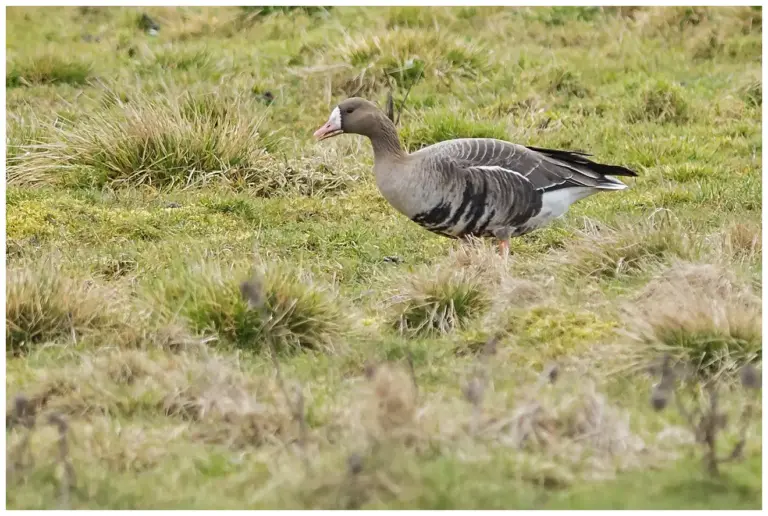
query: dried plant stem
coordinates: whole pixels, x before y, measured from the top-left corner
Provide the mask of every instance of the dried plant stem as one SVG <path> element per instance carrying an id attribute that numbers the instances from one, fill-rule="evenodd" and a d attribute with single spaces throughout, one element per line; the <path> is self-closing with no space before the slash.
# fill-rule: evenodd
<path id="1" fill-rule="evenodd" d="M 65 509 L 69 508 L 70 500 L 70 492 L 75 483 L 75 472 L 69 456 L 68 435 L 69 426 L 67 422 L 61 415 L 55 413 L 49 415 L 48 422 L 57 428 L 59 435 L 59 461 L 63 468 L 63 474 L 59 492 L 59 502 L 60 508 Z"/>
<path id="2" fill-rule="evenodd" d="M 22 426 L 26 431 L 20 443 L 14 448 L 8 451 L 6 469 L 7 475 L 10 479 L 17 471 L 33 464 L 33 458 L 29 446 L 30 439 L 35 425 L 36 420 L 34 409 L 27 399 L 25 395 L 17 395 L 14 400 L 14 406 L 12 412 L 7 417 L 7 430 L 9 431 L 18 426 Z M 25 458 L 29 459 L 29 463 L 25 463 Z"/>
<path id="3" fill-rule="evenodd" d="M 707 450 L 706 460 L 708 472 L 714 476 L 719 475 L 718 462 L 716 450 L 718 423 L 717 425 L 718 411 L 718 395 L 715 383 L 711 382 L 708 387 L 710 406 L 710 412 L 701 419 L 703 434 L 703 439 L 707 446 Z"/>
<path id="4" fill-rule="evenodd" d="M 729 462 L 739 460 L 743 458 L 743 452 L 748 434 L 749 422 L 753 413 L 753 402 L 751 399 L 747 404 L 742 412 L 740 419 L 739 434 L 739 439 L 728 456 L 720 460 L 721 463 Z"/>
<path id="5" fill-rule="evenodd" d="M 307 437 L 307 427 L 305 415 L 305 401 L 301 386 L 295 386 L 296 395 L 295 399 L 290 395 L 283 378 L 276 348 L 272 339 L 266 338 L 271 360 L 275 369 L 276 380 L 294 420 L 299 426 L 298 444 L 301 457 L 307 471 L 309 471 L 310 465 L 306 449 Z M 263 283 L 257 278 L 241 283 L 240 290 L 242 296 L 248 303 L 249 309 L 257 311 L 262 322 L 266 321 L 270 318 L 267 310 L 263 288 Z"/>
<path id="6" fill-rule="evenodd" d="M 298 422 L 299 428 L 299 438 L 298 443 L 301 456 L 303 462 L 306 470 L 310 471 L 310 464 L 307 451 L 307 427 L 305 415 L 305 399 L 301 387 L 297 385 L 296 390 L 296 400 L 294 412 L 294 419 Z"/>
<path id="7" fill-rule="evenodd" d="M 469 381 L 463 388 L 464 395 L 468 402 L 472 403 L 473 411 L 472 418 L 470 422 L 470 431 L 471 435 L 476 435 L 480 428 L 480 422 L 482 418 L 482 404 L 489 374 L 489 357 L 496 353 L 497 344 L 500 339 L 500 336 L 492 336 L 485 344 L 478 358 L 473 377 Z"/>
<path id="8" fill-rule="evenodd" d="M 298 442 L 301 458 L 307 470 L 309 470 L 310 465 L 306 449 L 306 440 L 307 430 L 304 405 L 304 398 L 302 390 L 300 386 L 295 386 L 296 396 L 295 402 L 291 397 L 286 386 L 282 376 L 279 362 L 274 344 L 270 339 L 267 339 L 271 358 L 275 369 L 277 381 L 280 389 L 283 394 L 293 418 L 299 424 L 299 435 Z"/>
<path id="9" fill-rule="evenodd" d="M 393 97 L 391 88 L 387 95 L 386 110 L 386 114 L 390 121 L 395 122 L 394 113 L 394 106 Z"/>
<path id="10" fill-rule="evenodd" d="M 32 466 L 32 457 L 29 445 L 32 434 L 35 428 L 37 419 L 34 407 L 24 395 L 16 395 L 13 411 L 7 417 L 7 431 L 19 426 L 25 428 L 26 432 L 18 445 L 8 453 L 6 471 L 9 479 L 19 470 L 28 465 Z M 69 426 L 64 417 L 57 413 L 53 413 L 47 416 L 47 423 L 57 428 L 59 453 L 58 458 L 63 470 L 62 477 L 59 487 L 59 505 L 61 509 L 68 509 L 70 504 L 70 493 L 75 483 L 75 471 L 70 459 L 68 440 Z M 25 456 L 29 456 L 29 463 L 25 465 L 24 460 Z"/>
<path id="11" fill-rule="evenodd" d="M 418 403 L 419 389 L 415 369 L 413 358 L 411 351 L 407 349 L 407 360 L 409 367 L 409 371 L 411 378 L 414 390 L 414 400 Z"/>
<path id="12" fill-rule="evenodd" d="M 717 455 L 717 447 L 719 432 L 727 427 L 727 414 L 720 412 L 719 378 L 711 378 L 702 384 L 707 397 L 707 403 L 704 407 L 700 400 L 692 410 L 687 409 L 677 391 L 677 375 L 670 365 L 669 357 L 665 357 L 661 369 L 661 380 L 655 387 L 650 401 L 656 410 L 662 410 L 666 405 L 666 400 L 670 395 L 674 397 L 676 407 L 696 437 L 696 442 L 701 443 L 705 449 L 704 462 L 707 473 L 713 476 L 720 476 L 719 465 L 725 463 L 743 459 L 743 453 L 746 443 L 750 421 L 753 415 L 755 403 L 754 399 L 749 399 L 740 414 L 738 432 L 739 439 L 734 445 L 730 453 L 722 458 Z M 755 381 L 759 374 L 749 363 L 741 372 L 742 384 L 746 389 L 759 389 L 759 383 Z M 689 370 L 685 369 L 691 399 L 698 400 L 696 388 L 697 383 L 695 374 L 691 375 Z"/>
<path id="13" fill-rule="evenodd" d="M 395 121 L 395 126 L 399 125 L 399 121 L 403 111 L 409 95 L 412 88 L 421 78 L 423 74 L 423 68 L 421 68 L 417 77 L 416 80 L 412 82 L 407 91 L 398 111 L 397 121 Z"/>

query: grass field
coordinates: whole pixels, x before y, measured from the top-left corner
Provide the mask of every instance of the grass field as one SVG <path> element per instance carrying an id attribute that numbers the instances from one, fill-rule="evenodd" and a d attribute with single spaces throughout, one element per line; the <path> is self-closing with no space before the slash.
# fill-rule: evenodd
<path id="1" fill-rule="evenodd" d="M 234 8 L 71 8 L 7 8 L 6 284 L 7 502 L 8 508 L 661 508 L 761 508 L 761 390 L 761 309 L 762 12 L 760 8 Z M 430 234 L 394 211 L 380 195 L 371 176 L 372 154 L 368 140 L 347 134 L 317 144 L 311 137 L 339 100 L 357 94 L 383 105 L 391 88 L 397 107 L 410 89 L 398 130 L 409 150 L 454 137 L 493 136 L 532 146 L 590 151 L 597 161 L 636 169 L 628 191 L 600 194 L 580 202 L 552 226 L 512 241 L 509 263 L 498 260 L 492 241 L 468 246 Z M 715 474 L 706 468 L 710 441 L 721 459 L 743 448 Z M 690 423 L 677 404 L 706 411 Z"/>

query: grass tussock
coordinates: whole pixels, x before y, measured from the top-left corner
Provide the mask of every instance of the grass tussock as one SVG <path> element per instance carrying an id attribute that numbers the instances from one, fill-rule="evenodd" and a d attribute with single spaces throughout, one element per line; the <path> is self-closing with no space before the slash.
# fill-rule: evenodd
<path id="1" fill-rule="evenodd" d="M 10 166 L 18 160 L 29 154 L 37 151 L 46 140 L 47 136 L 47 129 L 40 120 L 32 117 L 24 118 L 14 118 L 8 117 L 6 124 L 6 166 Z"/>
<path id="2" fill-rule="evenodd" d="M 490 53 L 478 45 L 452 38 L 445 33 L 395 28 L 381 35 L 376 35 L 370 38 L 356 38 L 348 37 L 335 50 L 341 61 L 352 66 L 354 72 L 351 77 L 348 72 L 342 76 L 338 86 L 344 93 L 351 96 L 355 94 L 371 95 L 389 84 L 390 79 L 400 88 L 409 88 L 419 80 L 433 77 L 478 78 L 492 70 L 495 66 L 491 60 Z"/>
<path id="3" fill-rule="evenodd" d="M 106 292 L 102 292 L 89 288 L 87 284 L 63 277 L 58 270 L 19 268 L 9 270 L 6 288 L 7 307 L 6 312 L 6 335 L 7 351 L 21 352 L 36 344 L 64 337 L 74 337 L 98 329 L 118 329 L 122 324 L 119 310 L 113 295 L 106 296 Z"/>
<path id="4" fill-rule="evenodd" d="M 258 265 L 250 277 L 246 270 L 229 268 L 216 262 L 200 262 L 176 267 L 165 277 L 157 280 L 148 287 L 150 295 L 161 308 L 171 313 L 177 313 L 188 321 L 190 328 L 199 333 L 213 333 L 227 343 L 243 349 L 262 351 L 271 346 L 280 353 L 289 353 L 304 349 L 332 352 L 339 347 L 347 329 L 347 318 L 332 292 L 316 283 L 299 270 L 278 263 L 267 266 Z"/>
<path id="5" fill-rule="evenodd" d="M 402 6 L 390 7 L 387 11 L 386 16 L 388 29 L 395 29 L 400 27 L 407 28 L 422 28 L 427 29 L 445 27 L 456 21 L 460 18 L 460 11 L 455 9 L 447 8 L 434 7 L 430 9 L 423 9 L 418 7 Z"/>
<path id="6" fill-rule="evenodd" d="M 709 29 L 713 26 L 721 27 L 724 35 L 730 37 L 748 34 L 753 31 L 761 28 L 762 15 L 760 10 L 746 7 L 740 8 L 699 6 L 677 6 L 673 7 L 655 7 L 635 11 L 634 16 L 640 29 L 647 34 L 661 35 L 669 40 L 674 40 L 688 37 L 700 31 Z"/>
<path id="7" fill-rule="evenodd" d="M 206 49 L 181 49 L 172 47 L 166 48 L 154 54 L 153 64 L 158 66 L 164 70 L 171 70 L 186 71 L 190 70 L 205 71 L 213 66 L 213 62 L 212 57 Z"/>
<path id="8" fill-rule="evenodd" d="M 310 15 L 321 14 L 326 13 L 334 7 L 328 6 L 315 7 L 311 6 L 240 6 L 242 12 L 257 18 L 280 14 L 285 15 L 292 14 L 296 12 L 304 13 Z"/>
<path id="9" fill-rule="evenodd" d="M 6 351 L 16 354 L 24 354 L 39 345 L 50 342 L 67 342 L 73 344 L 83 341 L 105 345 L 178 347 L 190 341 L 184 330 L 172 322 L 160 326 L 144 311 L 119 291 L 96 285 L 89 281 L 67 277 L 56 263 L 44 261 L 9 269 L 6 287 Z"/>
<path id="10" fill-rule="evenodd" d="M 755 223 L 733 223 L 725 229 L 722 235 L 723 239 L 723 249 L 727 257 L 733 260 L 759 261 L 762 255 L 762 229 L 760 225 Z"/>
<path id="11" fill-rule="evenodd" d="M 138 9 L 125 10 L 122 23 L 131 27 L 133 37 L 139 34 L 143 37 L 154 28 L 157 33 L 158 38 L 164 41 L 181 42 L 195 42 L 206 37 L 218 37 L 224 39 L 229 38 L 244 28 L 240 18 L 240 13 L 238 9 L 223 10 L 213 7 L 198 9 L 191 7 L 184 7 L 178 8 L 157 6 Z M 126 42 L 131 40 L 124 36 Z"/>
<path id="12" fill-rule="evenodd" d="M 642 89 L 636 102 L 630 109 L 628 115 L 628 121 L 632 122 L 647 121 L 653 121 L 659 123 L 673 123 L 678 124 L 688 121 L 692 114 L 692 110 L 687 99 L 688 95 L 679 85 L 658 80 Z"/>
<path id="13" fill-rule="evenodd" d="M 577 374 L 573 371 L 558 377 L 554 385 L 533 384 L 521 398 L 509 417 L 495 424 L 490 424 L 490 433 L 507 446 L 534 452 L 546 451 L 548 457 L 556 457 L 565 473 L 561 478 L 573 481 L 578 474 L 599 478 L 610 478 L 619 470 L 641 466 L 648 452 L 658 452 L 649 448 L 643 438 L 632 429 L 628 412 L 612 403 L 600 390 L 594 379 Z"/>
<path id="14" fill-rule="evenodd" d="M 25 185 L 53 184 L 79 188 L 108 187 L 126 189 L 143 185 L 164 189 L 220 185 L 264 197 L 293 193 L 311 196 L 343 191 L 359 177 L 355 174 L 331 169 L 332 148 L 318 155 L 284 157 L 278 154 L 278 137 L 260 132 L 260 125 L 266 115 L 264 106 L 244 97 L 224 98 L 217 95 L 199 95 L 183 94 L 178 98 L 151 99 L 140 96 L 124 101 L 117 96 L 110 97 L 111 106 L 71 125 L 58 127 L 46 134 L 46 140 L 32 148 L 36 152 L 15 153 L 9 161 L 8 184 Z"/>
<path id="15" fill-rule="evenodd" d="M 632 336 L 639 345 L 637 352 L 649 359 L 665 354 L 699 374 L 708 378 L 738 371 L 741 366 L 761 357 L 762 339 L 762 313 L 760 297 L 736 280 L 732 274 L 718 266 L 686 263 L 682 262 L 671 266 L 650 282 L 627 311 L 627 321 Z"/>
<path id="16" fill-rule="evenodd" d="M 600 278 L 615 278 L 642 273 L 648 269 L 675 258 L 692 259 L 698 257 L 701 251 L 699 242 L 678 223 L 667 217 L 647 219 L 631 225 L 625 224 L 612 228 L 605 226 L 594 226 L 583 232 L 575 239 L 566 244 L 563 254 L 566 266 L 581 275 Z"/>
<path id="17" fill-rule="evenodd" d="M 548 72 L 546 79 L 548 91 L 553 94 L 581 98 L 587 96 L 590 92 L 589 88 L 585 86 L 581 77 L 579 74 L 560 67 L 556 67 Z"/>
<path id="18" fill-rule="evenodd" d="M 57 84 L 81 85 L 86 83 L 91 76 L 92 72 L 91 67 L 88 63 L 57 53 L 52 52 L 23 58 L 17 58 L 9 62 L 6 74 L 6 88 L 26 86 Z"/>
<path id="19" fill-rule="evenodd" d="M 532 18 L 542 22 L 545 26 L 554 27 L 562 26 L 575 21 L 585 21 L 589 22 L 598 19 L 602 16 L 602 8 L 593 6 L 587 7 L 563 6 L 554 6 L 547 9 L 535 10 L 527 15 Z"/>
<path id="20" fill-rule="evenodd" d="M 742 96 L 747 103 L 749 105 L 756 108 L 761 108 L 762 104 L 762 82 L 759 80 L 753 82 L 742 88 L 741 93 Z"/>
<path id="21" fill-rule="evenodd" d="M 212 96 L 200 98 L 185 95 L 181 98 L 162 101 L 138 98 L 127 104 L 119 104 L 112 110 L 94 113 L 71 128 L 62 128 L 44 153 L 31 164 L 47 166 L 52 173 L 66 170 L 71 181 L 98 186 L 106 184 L 130 186 L 147 185 L 162 187 L 198 185 L 217 180 L 237 184 L 258 183 L 271 175 L 269 159 L 265 147 L 267 139 L 258 132 L 257 113 L 251 118 L 245 101 L 228 101 Z M 16 164 L 21 170 L 29 164 L 23 161 Z"/>
<path id="22" fill-rule="evenodd" d="M 488 291 L 488 280 L 476 271 L 456 269 L 446 265 L 425 267 L 410 274 L 403 282 L 396 295 L 392 298 L 390 307 L 392 324 L 402 332 L 414 334 L 424 334 L 435 333 L 442 334 L 466 327 L 469 322 L 484 313 L 491 306 L 491 298 Z"/>

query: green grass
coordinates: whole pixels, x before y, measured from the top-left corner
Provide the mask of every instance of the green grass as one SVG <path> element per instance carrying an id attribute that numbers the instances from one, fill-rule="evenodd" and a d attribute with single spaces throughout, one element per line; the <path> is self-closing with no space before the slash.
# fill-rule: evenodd
<path id="1" fill-rule="evenodd" d="M 724 455 L 738 439 L 741 408 L 762 395 L 738 387 L 737 374 L 745 362 L 761 365 L 762 9 L 746 7 L 435 7 L 327 8 L 149 7 L 15 8 L 7 8 L 6 385 L 9 422 L 18 403 L 37 414 L 33 432 L 20 425 L 7 430 L 7 504 L 9 508 L 375 509 L 753 509 L 761 507 L 761 412 L 750 421 L 743 460 L 721 465 L 718 479 L 705 473 L 702 448 L 674 408 L 658 413 L 650 402 L 656 380 L 645 372 L 665 354 L 709 382 L 717 377 L 726 424 L 718 450 Z M 501 262 L 491 242 L 468 246 L 426 232 L 396 212 L 380 195 L 371 174 L 372 151 L 362 136 L 342 136 L 316 144 L 311 137 L 338 101 L 353 93 L 383 104 L 391 90 L 397 107 L 409 93 L 398 124 L 402 143 L 411 151 L 452 137 L 496 137 L 527 145 L 588 151 L 599 161 L 637 170 L 628 190 L 585 198 L 554 224 L 512 242 L 509 263 Z M 49 418 L 65 417 L 68 449 L 62 458 L 59 432 Z M 153 36 L 141 22 L 144 12 L 161 27 Z M 66 462 L 75 471 L 74 484 L 66 486 Z"/>
<path id="2" fill-rule="evenodd" d="M 6 76 L 6 87 L 10 88 L 22 86 L 28 86 L 52 84 L 63 84 L 80 85 L 86 82 L 90 75 L 90 65 L 64 56 L 50 53 L 37 56 L 27 56 L 27 60 L 19 62 L 10 62 Z"/>

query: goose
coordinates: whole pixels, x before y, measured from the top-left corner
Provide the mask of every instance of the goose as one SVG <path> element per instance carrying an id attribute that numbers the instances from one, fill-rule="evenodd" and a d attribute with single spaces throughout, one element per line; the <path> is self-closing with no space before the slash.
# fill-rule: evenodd
<path id="1" fill-rule="evenodd" d="M 395 125 L 374 103 L 360 97 L 353 97 L 340 102 L 332 111 L 327 122 L 313 134 L 318 142 L 344 133 L 361 135 L 370 139 L 374 156 L 373 172 L 378 189 L 391 206 L 424 229 L 451 238 L 468 239 L 468 237 L 496 238 L 500 252 L 506 259 L 509 255 L 509 239 L 521 236 L 544 226 L 565 214 L 572 203 L 602 191 L 624 190 L 628 186 L 612 176 L 637 176 L 636 172 L 620 166 L 596 163 L 586 158 L 591 154 L 520 145 L 493 138 L 461 138 L 438 142 L 410 154 L 402 148 Z"/>

